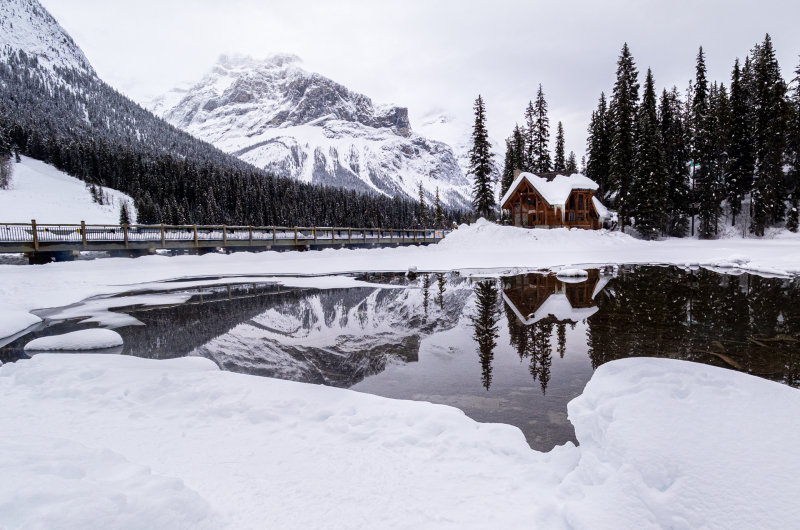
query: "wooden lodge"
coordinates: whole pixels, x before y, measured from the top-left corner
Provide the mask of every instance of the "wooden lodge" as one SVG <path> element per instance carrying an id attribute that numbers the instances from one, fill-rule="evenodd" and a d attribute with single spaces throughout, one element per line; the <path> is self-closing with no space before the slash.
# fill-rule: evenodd
<path id="1" fill-rule="evenodd" d="M 580 174 L 575 174 L 568 176 L 558 174 L 554 172 L 538 175 L 520 172 L 502 199 L 500 205 L 508 214 L 514 226 L 533 228 L 573 227 L 587 229 L 599 229 L 608 215 L 607 210 L 594 195 L 599 186 L 590 179 Z"/>

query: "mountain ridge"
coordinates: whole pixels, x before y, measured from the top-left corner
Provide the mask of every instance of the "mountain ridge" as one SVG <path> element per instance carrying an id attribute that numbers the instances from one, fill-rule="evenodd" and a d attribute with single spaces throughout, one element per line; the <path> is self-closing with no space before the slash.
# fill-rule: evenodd
<path id="1" fill-rule="evenodd" d="M 376 105 L 369 97 L 354 91 L 320 74 L 304 70 L 297 55 L 277 54 L 258 59 L 241 55 L 223 55 L 205 76 L 189 88 L 179 87 L 145 105 L 172 124 L 254 165 L 279 175 L 307 182 L 394 196 L 417 198 L 420 183 L 428 200 L 432 200 L 438 187 L 444 204 L 463 208 L 470 202 L 470 183 L 451 147 L 445 143 L 427 138 L 411 130 L 407 108 L 393 105 Z"/>

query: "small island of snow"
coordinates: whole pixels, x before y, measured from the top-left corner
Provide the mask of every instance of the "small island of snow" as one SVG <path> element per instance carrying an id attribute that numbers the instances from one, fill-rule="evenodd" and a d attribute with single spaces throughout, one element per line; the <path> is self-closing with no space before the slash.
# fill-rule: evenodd
<path id="1" fill-rule="evenodd" d="M 123 345 L 123 338 L 115 331 L 106 329 L 96 328 L 76 331 L 60 335 L 42 337 L 34 340 L 25 345 L 25 351 L 86 351 L 106 349 Z"/>

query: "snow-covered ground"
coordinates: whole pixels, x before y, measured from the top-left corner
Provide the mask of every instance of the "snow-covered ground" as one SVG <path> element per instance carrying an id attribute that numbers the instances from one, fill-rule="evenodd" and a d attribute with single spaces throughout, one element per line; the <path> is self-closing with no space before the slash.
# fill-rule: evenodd
<path id="1" fill-rule="evenodd" d="M 77 224 L 81 221 L 96 224 L 118 224 L 122 200 L 127 201 L 131 215 L 135 220 L 135 212 L 132 199 L 124 193 L 108 188 L 102 188 L 110 202 L 102 205 L 94 202 L 85 182 L 70 176 L 43 162 L 23 156 L 21 162 L 12 164 L 13 171 L 10 189 L 0 190 L 0 223 L 29 222 L 34 219 L 39 223 L 56 223 Z"/>
<path id="2" fill-rule="evenodd" d="M 674 360 L 628 359 L 603 365 L 568 410 L 580 445 L 567 444 L 545 454 L 531 450 L 517 427 L 477 423 L 455 408 L 427 403 L 393 400 L 346 390 L 218 371 L 211 361 L 199 358 L 158 361 L 121 356 L 44 354 L 0 368 L 0 527 L 119 528 L 643 528 L 791 528 L 800 519 L 800 459 L 796 454 L 800 432 L 794 419 L 800 415 L 800 391 L 733 371 Z"/>
<path id="3" fill-rule="evenodd" d="M 95 328 L 89 328 L 59 335 L 46 336 L 35 339 L 25 345 L 25 351 L 86 351 L 108 349 L 123 345 L 123 340 L 119 333 L 109 329 Z"/>
<path id="4" fill-rule="evenodd" d="M 439 244 L 430 246 L 377 249 L 332 249 L 310 252 L 211 254 L 203 256 L 150 256 L 134 259 L 122 258 L 56 263 L 38 266 L 0 265 L 0 310 L 9 316 L 16 313 L 17 330 L 9 323 L 2 326 L 3 335 L 11 335 L 30 324 L 20 315 L 34 309 L 65 306 L 95 295 L 115 293 L 146 282 L 194 276 L 341 274 L 356 271 L 405 271 L 415 266 L 420 272 L 452 270 L 509 273 L 540 268 L 573 268 L 577 265 L 604 264 L 654 264 L 702 265 L 733 272 L 742 270 L 769 275 L 800 275 L 800 236 L 792 234 L 772 239 L 730 239 L 703 241 L 689 238 L 647 242 L 617 232 L 552 229 L 533 230 L 498 226 L 481 220 L 470 226 L 463 226 L 450 234 Z"/>

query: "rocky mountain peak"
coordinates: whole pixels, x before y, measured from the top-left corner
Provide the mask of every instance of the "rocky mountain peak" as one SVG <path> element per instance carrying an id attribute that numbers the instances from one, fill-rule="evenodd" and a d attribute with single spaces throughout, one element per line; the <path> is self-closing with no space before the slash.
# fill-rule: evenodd
<path id="1" fill-rule="evenodd" d="M 56 67 L 69 69 L 74 68 L 95 76 L 94 71 L 84 54 L 69 35 L 37 0 L 1 0 L 0 5 L 0 56 L 23 51 L 28 58 L 35 58 L 39 64 L 52 71 Z"/>

